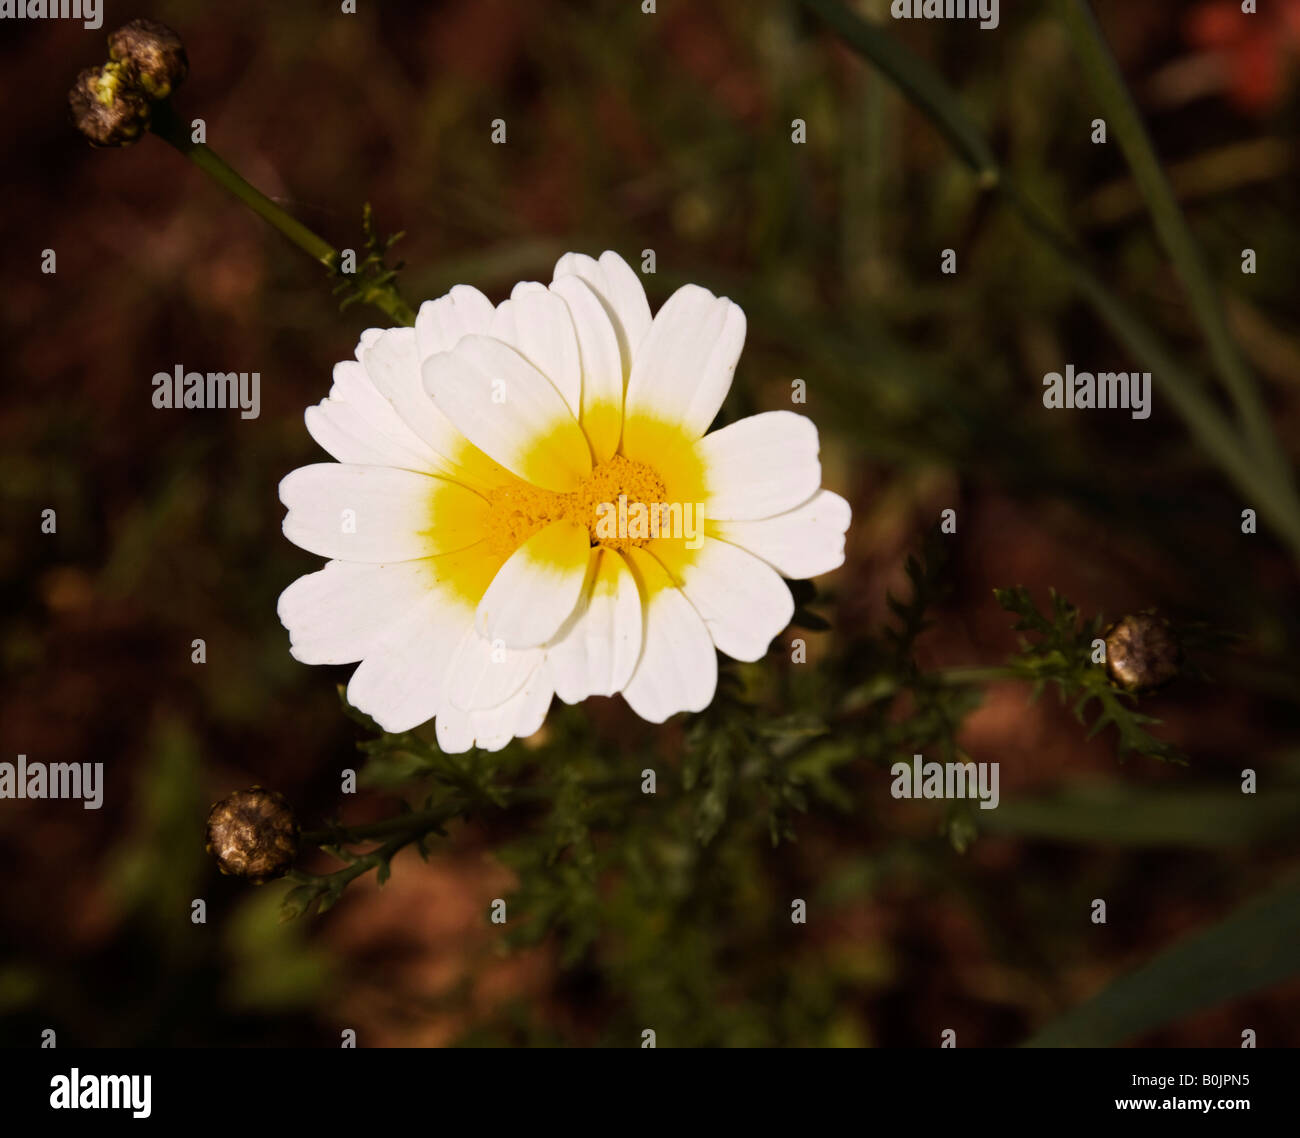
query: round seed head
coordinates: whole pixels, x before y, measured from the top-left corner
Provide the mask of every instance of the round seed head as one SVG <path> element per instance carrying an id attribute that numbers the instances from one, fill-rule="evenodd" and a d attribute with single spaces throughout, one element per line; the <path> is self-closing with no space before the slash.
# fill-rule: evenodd
<path id="1" fill-rule="evenodd" d="M 291 866 L 297 855 L 299 829 L 293 810 L 282 794 L 259 787 L 253 787 L 230 795 L 213 806 L 208 816 L 206 828 L 207 851 L 214 857 L 222 873 L 247 879 L 257 884 L 282 876 Z"/>
<path id="2" fill-rule="evenodd" d="M 1180 645 L 1168 621 L 1153 612 L 1143 612 L 1126 616 L 1110 627 L 1105 636 L 1107 669 L 1110 678 L 1118 686 L 1132 692 L 1149 691 L 1167 684 L 1176 677 L 1180 669 L 1182 656 Z"/>
<path id="3" fill-rule="evenodd" d="M 100 147 L 119 147 L 131 144 L 148 128 L 151 114 L 150 102 L 135 88 L 130 66 L 116 62 L 110 62 L 101 66 L 82 70 L 69 94 L 69 105 L 76 128 L 94 145 Z"/>
<path id="4" fill-rule="evenodd" d="M 188 76 L 188 61 L 183 43 L 176 32 L 164 24 L 149 19 L 135 19 L 114 31 L 108 38 L 111 60 L 130 64 L 134 69 L 138 86 L 145 95 L 154 100 L 166 99 Z"/>

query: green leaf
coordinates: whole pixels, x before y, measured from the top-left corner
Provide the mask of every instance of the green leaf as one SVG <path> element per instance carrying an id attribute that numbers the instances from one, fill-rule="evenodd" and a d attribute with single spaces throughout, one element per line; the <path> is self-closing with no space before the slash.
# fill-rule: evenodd
<path id="1" fill-rule="evenodd" d="M 1060 1018 L 1023 1044 L 1030 1047 L 1112 1047 L 1200 1010 L 1261 990 L 1300 972 L 1300 875 L 1292 875 L 1278 886 L 1251 901 L 1218 924 L 1175 943 L 1144 966 L 1112 983 L 1098 995 Z M 1224 1039 L 1223 1046 L 1238 1046 L 1241 1040 Z"/>
<path id="2" fill-rule="evenodd" d="M 705 760 L 705 769 L 707 773 L 707 785 L 696 806 L 694 831 L 697 841 L 702 845 L 708 845 L 717 834 L 725 820 L 733 782 L 733 764 L 726 738 L 714 740 L 707 753 Z"/>
<path id="3" fill-rule="evenodd" d="M 1160 721 L 1135 709 L 1136 697 L 1112 686 L 1104 670 L 1091 662 L 1091 643 L 1100 633 L 1102 621 L 1099 615 L 1083 621 L 1076 606 L 1054 590 L 1050 590 L 1050 613 L 1041 612 L 1024 586 L 993 590 L 1000 606 L 1017 617 L 1013 629 L 1029 633 L 1034 639 L 1021 638 L 1021 651 L 1008 663 L 1011 670 L 1032 685 L 1031 701 L 1037 699 L 1048 682 L 1055 685 L 1062 704 L 1073 700 L 1073 716 L 1086 727 L 1089 740 L 1111 725 L 1117 730 L 1119 755 L 1135 753 L 1175 763 L 1186 763 L 1186 758 L 1176 746 L 1151 734 L 1146 728 Z M 1096 718 L 1089 724 L 1088 713 L 1095 702 Z"/>

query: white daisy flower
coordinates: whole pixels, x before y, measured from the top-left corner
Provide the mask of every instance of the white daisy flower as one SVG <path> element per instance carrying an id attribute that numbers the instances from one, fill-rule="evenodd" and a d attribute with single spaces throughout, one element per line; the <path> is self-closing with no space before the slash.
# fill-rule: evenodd
<path id="1" fill-rule="evenodd" d="M 281 594 L 278 609 L 296 659 L 313 665 L 360 662 L 347 687 L 348 700 L 388 731 L 404 731 L 434 718 L 438 742 L 446 751 L 501 747 L 540 728 L 554 694 L 568 703 L 619 693 L 639 716 L 654 723 L 710 704 L 718 678 L 716 649 L 742 661 L 758 660 L 793 615 L 792 596 L 782 577 L 804 579 L 840 566 L 851 511 L 842 497 L 822 489 L 817 431 L 809 419 L 787 411 L 764 412 L 705 435 L 730 387 L 747 328 L 739 306 L 696 285 L 680 287 L 653 318 L 638 276 L 617 253 L 567 254 L 558 261 L 551 285 L 523 282 L 497 307 L 468 285 L 422 305 L 414 328 L 366 331 L 352 360 L 336 365 L 330 396 L 305 412 L 308 431 L 336 461 L 299 468 L 280 483 L 285 535 L 302 548 L 331 559 L 322 570 L 300 578 Z"/>

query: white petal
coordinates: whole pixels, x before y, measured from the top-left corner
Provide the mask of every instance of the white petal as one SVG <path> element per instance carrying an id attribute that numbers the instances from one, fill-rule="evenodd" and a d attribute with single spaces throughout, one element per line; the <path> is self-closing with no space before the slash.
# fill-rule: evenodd
<path id="1" fill-rule="evenodd" d="M 635 352 L 652 323 L 650 308 L 641 282 L 635 271 L 615 251 L 609 250 L 603 253 L 598 261 L 585 254 L 569 253 L 557 260 L 552 281 L 568 276 L 578 276 L 591 286 L 610 314 L 616 331 L 623 364 L 623 383 L 630 374 Z"/>
<path id="2" fill-rule="evenodd" d="M 458 284 L 442 297 L 423 303 L 417 315 L 414 329 L 421 359 L 453 349 L 464 335 L 486 333 L 494 313 L 493 305 L 484 294 L 472 286 Z"/>
<path id="3" fill-rule="evenodd" d="M 772 517 L 750 521 L 728 521 L 709 527 L 721 539 L 750 551 L 768 563 L 783 576 L 790 579 L 807 579 L 840 567 L 844 559 L 844 538 L 851 519 L 851 510 L 847 501 L 831 491 L 823 490 L 796 509 Z"/>
<path id="4" fill-rule="evenodd" d="M 540 662 L 520 691 L 499 707 L 483 711 L 466 712 L 453 708 L 445 708 L 439 713 L 435 726 L 438 743 L 442 750 L 449 753 L 464 752 L 474 745 L 489 751 L 498 751 L 514 738 L 531 736 L 541 727 L 553 696 L 553 692 L 545 664 Z"/>
<path id="5" fill-rule="evenodd" d="M 490 641 L 481 636 L 471 627 L 451 655 L 447 675 L 447 697 L 453 707 L 466 711 L 486 709 L 499 706 L 520 690 L 544 657 L 543 651 L 537 648 L 510 650 L 500 641 Z"/>
<path id="6" fill-rule="evenodd" d="M 678 424 L 687 435 L 702 436 L 715 417 L 729 389 L 744 342 L 746 326 L 744 314 L 736 304 L 693 284 L 677 289 L 656 315 L 652 326 L 636 350 L 625 399 L 625 450 L 637 426 L 637 419 Z"/>
<path id="7" fill-rule="evenodd" d="M 702 711 L 711 701 L 717 686 L 717 658 L 714 645 L 702 618 L 680 590 L 673 586 L 665 570 L 651 555 L 635 547 L 627 553 L 645 600 L 645 630 L 642 652 L 633 675 L 621 692 L 632 710 L 650 722 L 661 723 L 677 711 Z"/>
<path id="8" fill-rule="evenodd" d="M 703 508 L 708 519 L 756 519 L 784 512 L 806 502 L 820 488 L 821 474 L 818 433 L 810 418 L 787 411 L 772 411 L 745 418 L 709 434 L 699 441 L 696 449 L 705 467 L 705 479 L 709 495 Z"/>
<path id="9" fill-rule="evenodd" d="M 520 692 L 501 708 L 474 713 L 476 734 L 479 746 L 490 751 L 499 750 L 516 737 L 525 738 L 537 732 L 543 724 L 554 694 L 547 666 L 540 665 Z"/>
<path id="10" fill-rule="evenodd" d="M 488 751 L 498 751 L 516 737 L 526 738 L 541 728 L 554 694 L 547 667 L 544 662 L 536 668 L 533 674 L 518 693 L 500 707 L 471 713 L 473 722 L 476 745 Z"/>
<path id="11" fill-rule="evenodd" d="M 481 539 L 487 527 L 489 508 L 486 500 L 460 485 L 438 477 L 388 467 L 327 463 L 300 468 L 285 476 L 279 487 L 280 500 L 289 509 L 282 526 L 286 537 L 301 547 L 325 557 L 349 561 L 382 562 L 413 560 L 462 549 Z"/>
<path id="12" fill-rule="evenodd" d="M 609 696 L 621 690 L 630 678 L 641 651 L 643 623 L 642 601 L 634 578 L 626 562 L 617 551 L 602 548 L 597 553 L 595 570 L 587 584 L 573 616 L 546 651 L 557 695 L 568 704 L 575 704 L 592 695 Z"/>
<path id="13" fill-rule="evenodd" d="M 577 419 L 581 408 L 582 375 L 578 340 L 569 309 L 562 299 L 537 282 L 522 282 L 515 286 L 510 299 L 498 306 L 487 333 L 514 348 L 551 382 L 560 393 L 573 416 Z"/>
<path id="14" fill-rule="evenodd" d="M 339 462 L 392 466 L 432 473 L 438 466 L 437 456 L 414 434 L 371 380 L 362 364 L 356 361 L 345 361 L 334 366 L 334 382 L 328 397 L 305 412 L 306 428 L 318 444 Z"/>
<path id="15" fill-rule="evenodd" d="M 476 629 L 488 640 L 500 640 L 509 648 L 527 648 L 541 645 L 552 639 L 574 611 L 588 575 L 592 557 L 588 527 L 572 520 L 561 520 L 549 524 L 524 541 L 499 570 L 477 607 Z"/>
<path id="16" fill-rule="evenodd" d="M 698 550 L 686 550 L 680 542 L 653 543 L 652 548 L 675 578 L 680 581 L 682 591 L 705 622 L 716 648 L 737 660 L 752 661 L 762 658 L 773 638 L 788 625 L 795 609 L 792 596 L 784 581 L 770 566 L 742 549 L 714 539 L 706 539 Z"/>
<path id="17" fill-rule="evenodd" d="M 474 713 L 447 704 L 439 709 L 435 723 L 435 734 L 440 749 L 447 753 L 463 753 L 475 745 L 475 736 L 473 719 Z"/>
<path id="18" fill-rule="evenodd" d="M 387 564 L 371 564 L 331 561 L 322 570 L 300 577 L 281 593 L 276 612 L 290 635 L 292 656 L 306 664 L 340 664 L 360 661 L 371 651 L 386 628 L 414 611 L 433 588 L 433 572 L 428 559 Z"/>
<path id="19" fill-rule="evenodd" d="M 410 432 L 423 443 L 422 449 L 434 456 L 431 472 L 455 475 L 461 474 L 454 462 L 455 457 L 464 447 L 464 437 L 437 408 L 423 385 L 420 365 L 423 358 L 413 328 L 396 328 L 385 331 L 360 353 L 369 378 Z"/>
<path id="20" fill-rule="evenodd" d="M 443 705 L 448 658 L 462 638 L 469 623 L 466 610 L 447 605 L 437 592 L 431 592 L 402 620 L 385 628 L 352 676 L 347 689 L 348 702 L 370 716 L 386 731 L 397 732 L 411 729 L 434 717 Z"/>
<path id="21" fill-rule="evenodd" d="M 582 374 L 580 421 L 597 462 L 605 462 L 617 451 L 622 429 L 624 387 L 625 379 L 616 330 L 608 311 L 592 289 L 581 277 L 571 275 L 558 278 L 550 288 L 566 302 L 578 335 Z"/>
<path id="22" fill-rule="evenodd" d="M 537 369 L 508 345 L 487 336 L 471 335 L 462 339 L 454 351 L 433 356 L 423 364 L 424 384 L 437 405 L 471 442 L 500 464 L 527 481 L 555 491 L 570 491 L 591 472 L 590 452 L 584 434 L 557 389 Z"/>

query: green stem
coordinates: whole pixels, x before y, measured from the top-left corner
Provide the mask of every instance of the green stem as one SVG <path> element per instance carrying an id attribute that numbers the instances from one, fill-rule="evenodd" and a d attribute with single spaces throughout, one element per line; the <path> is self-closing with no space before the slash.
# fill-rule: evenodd
<path id="1" fill-rule="evenodd" d="M 1112 54 L 1086 0 L 1057 0 L 1057 6 L 1085 75 L 1126 158 L 1150 212 L 1155 228 L 1187 293 L 1193 311 L 1209 345 L 1212 359 L 1241 418 L 1243 429 L 1262 459 L 1273 465 L 1284 483 L 1291 480 L 1290 466 L 1274 432 L 1254 380 L 1228 328 L 1224 309 L 1170 184 Z"/>
<path id="2" fill-rule="evenodd" d="M 399 815 L 376 822 L 349 827 L 335 827 L 302 833 L 300 845 L 322 847 L 338 855 L 336 848 L 355 842 L 388 838 L 386 842 L 366 853 L 352 858 L 344 868 L 323 875 L 318 875 L 295 869 L 290 871 L 289 876 L 304 886 L 328 890 L 334 899 L 353 881 L 373 869 L 388 865 L 396 854 L 429 833 L 442 830 L 446 823 L 465 812 L 467 807 L 464 802 L 453 802 L 434 809 Z"/>
<path id="3" fill-rule="evenodd" d="M 340 260 L 339 252 L 327 242 L 287 213 L 268 197 L 249 183 L 206 144 L 193 142 L 184 123 L 176 117 L 169 104 L 161 103 L 155 107 L 150 128 L 152 132 L 188 158 L 209 177 L 332 273 L 337 273 Z M 391 281 L 382 286 L 369 288 L 363 294 L 363 298 L 389 316 L 394 323 L 409 326 L 414 324 L 414 314 Z"/>
<path id="4" fill-rule="evenodd" d="M 300 842 L 301 846 L 339 846 L 361 841 L 374 840 L 394 835 L 410 835 L 411 839 L 432 831 L 444 825 L 467 808 L 463 801 L 433 809 L 396 815 L 376 822 L 347 827 L 332 827 L 301 833 Z"/>
<path id="5" fill-rule="evenodd" d="M 314 875 L 297 872 L 293 874 L 294 879 L 305 883 L 329 881 L 335 889 L 340 890 L 369 871 L 387 863 L 398 853 L 421 836 L 420 832 L 411 831 L 397 835 L 382 846 L 358 858 L 343 868 L 323 876 Z"/>
<path id="6" fill-rule="evenodd" d="M 520 788 L 463 787 L 462 792 L 467 796 L 428 810 L 400 814 L 374 822 L 345 827 L 329 827 L 301 833 L 300 847 L 338 847 L 357 842 L 376 840 L 395 835 L 410 841 L 439 829 L 448 822 L 470 810 L 475 804 L 490 805 L 503 809 L 516 805 L 535 803 L 554 797 L 559 791 L 558 786 L 532 786 Z M 593 795 L 628 790 L 638 785 L 638 779 L 620 778 L 583 783 L 582 791 Z"/>
<path id="7" fill-rule="evenodd" d="M 956 686 L 968 685 L 977 686 L 1008 680 L 1023 680 L 1024 676 L 1011 667 L 1001 666 L 955 666 L 937 670 L 931 675 L 943 683 Z"/>
<path id="8" fill-rule="evenodd" d="M 1281 454 L 1270 434 L 1271 447 L 1258 442 L 1253 432 L 1243 437 L 1223 416 L 1195 377 L 1180 366 L 1155 332 L 1131 312 L 1086 264 L 1076 244 L 1005 176 L 984 139 L 966 115 L 955 92 L 919 58 L 835 0 L 799 0 L 842 36 L 848 45 L 892 79 L 932 121 L 984 185 L 992 187 L 1026 227 L 1043 242 L 1078 289 L 1110 329 L 1160 380 L 1163 389 L 1191 432 L 1210 457 L 1247 497 L 1247 502 L 1269 520 L 1296 557 L 1300 561 L 1300 504 L 1283 464 L 1268 456 Z"/>

